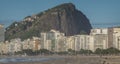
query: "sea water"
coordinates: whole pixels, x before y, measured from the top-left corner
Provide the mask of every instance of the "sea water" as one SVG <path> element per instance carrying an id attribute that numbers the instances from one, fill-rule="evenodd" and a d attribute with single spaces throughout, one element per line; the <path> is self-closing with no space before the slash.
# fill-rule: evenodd
<path id="1" fill-rule="evenodd" d="M 52 60 L 61 59 L 59 58 L 1 58 L 0 61 L 0 63 L 4 63 L 15 62 L 40 62 Z"/>

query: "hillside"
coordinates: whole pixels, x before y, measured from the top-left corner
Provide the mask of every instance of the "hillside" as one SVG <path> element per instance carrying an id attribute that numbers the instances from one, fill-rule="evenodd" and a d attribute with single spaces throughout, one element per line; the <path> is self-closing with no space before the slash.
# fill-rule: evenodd
<path id="1" fill-rule="evenodd" d="M 66 3 L 62 4 L 47 10 L 39 13 L 35 15 L 25 17 L 22 21 L 12 23 L 9 27 L 6 28 L 5 39 L 8 40 L 15 38 L 19 38 L 18 37 L 24 40 L 24 39 L 31 38 L 33 36 L 40 36 L 40 32 L 46 32 L 52 29 L 55 29 L 60 31 L 61 32 L 65 33 L 66 36 L 69 36 L 79 34 L 82 32 L 87 32 L 85 33 L 89 34 L 91 28 L 92 28 L 90 23 L 86 16 L 80 11 L 76 9 L 74 4 L 70 3 Z"/>

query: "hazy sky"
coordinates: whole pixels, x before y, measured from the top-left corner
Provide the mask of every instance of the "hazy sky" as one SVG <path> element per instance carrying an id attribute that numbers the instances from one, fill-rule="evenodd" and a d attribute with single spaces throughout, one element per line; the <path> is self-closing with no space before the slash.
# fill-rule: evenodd
<path id="1" fill-rule="evenodd" d="M 10 25 L 13 21 L 19 21 L 23 19 L 25 17 L 29 15 L 36 14 L 43 11 L 56 6 L 57 5 L 64 3 L 68 3 L 70 2 L 74 4 L 78 10 L 82 11 L 87 17 L 90 21 L 90 23 L 91 23 L 93 27 L 109 27 L 115 25 L 120 25 L 120 0 L 0 0 L 0 24 L 4 24 L 6 26 Z M 96 25 L 93 25 L 94 24 Z M 99 24 L 101 25 L 98 25 Z"/>

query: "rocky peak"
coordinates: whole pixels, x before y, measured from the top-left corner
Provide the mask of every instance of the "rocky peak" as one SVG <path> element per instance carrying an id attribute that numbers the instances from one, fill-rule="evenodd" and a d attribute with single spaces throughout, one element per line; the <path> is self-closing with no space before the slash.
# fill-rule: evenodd
<path id="1" fill-rule="evenodd" d="M 75 9 L 75 5 L 71 3 L 66 3 L 59 5 L 53 8 L 54 9 L 61 9 L 59 10 L 63 9 L 66 9 L 74 11 Z"/>
<path id="2" fill-rule="evenodd" d="M 47 10 L 37 14 L 33 16 L 29 16 L 24 19 L 24 21 L 20 21 L 18 25 L 16 26 L 18 27 L 11 27 L 12 26 L 12 25 L 8 27 L 9 29 L 9 27 L 11 28 L 10 29 L 6 31 L 6 40 L 8 40 L 14 38 L 18 38 L 18 37 L 22 39 L 30 38 L 34 36 L 40 36 L 40 32 L 46 32 L 51 30 L 52 29 L 58 30 L 59 31 L 63 33 L 65 33 L 66 36 L 77 35 L 75 34 L 80 34 L 81 31 L 83 31 L 87 33 L 88 35 L 90 31 L 90 30 L 92 27 L 87 17 L 80 11 L 76 9 L 74 4 L 70 3 L 66 3 L 62 4 Z M 30 22 L 31 21 L 33 22 Z"/>

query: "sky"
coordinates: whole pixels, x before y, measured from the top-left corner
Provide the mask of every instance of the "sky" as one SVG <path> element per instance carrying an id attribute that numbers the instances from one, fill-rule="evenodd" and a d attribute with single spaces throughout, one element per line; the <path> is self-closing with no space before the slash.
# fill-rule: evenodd
<path id="1" fill-rule="evenodd" d="M 76 6 L 76 10 L 77 9 L 84 13 L 90 21 L 90 24 L 91 22 L 93 28 L 103 28 L 107 27 L 120 26 L 120 0 L 0 0 L 0 24 L 4 24 L 6 28 L 8 26 L 13 22 L 15 21 L 19 21 L 24 19 L 24 17 L 31 15 L 36 14 L 40 12 L 44 11 L 51 8 L 64 3 L 72 3 Z"/>

